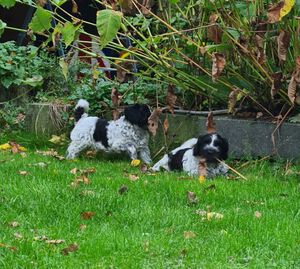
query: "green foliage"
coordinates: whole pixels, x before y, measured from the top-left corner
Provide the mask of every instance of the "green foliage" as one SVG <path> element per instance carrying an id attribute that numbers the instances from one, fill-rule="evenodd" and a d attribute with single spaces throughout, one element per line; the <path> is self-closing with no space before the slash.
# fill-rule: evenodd
<path id="1" fill-rule="evenodd" d="M 0 121 L 1 131 L 10 131 L 15 130 L 22 131 L 24 127 L 25 112 L 23 107 L 10 103 L 6 103 L 1 107 L 0 108 Z"/>
<path id="2" fill-rule="evenodd" d="M 0 38 L 1 36 L 2 35 L 7 24 L 5 23 L 0 19 Z"/>
<path id="3" fill-rule="evenodd" d="M 80 24 L 79 26 L 75 26 L 70 22 L 66 22 L 61 30 L 62 37 L 64 42 L 67 48 L 74 40 L 77 32 L 80 27 Z"/>
<path id="4" fill-rule="evenodd" d="M 100 38 L 100 43 L 102 48 L 104 47 L 115 38 L 116 35 L 121 26 L 122 13 L 120 12 L 108 9 L 104 9 L 106 10 L 101 10 L 97 12 L 97 19 L 96 24 L 97 28 Z"/>
<path id="5" fill-rule="evenodd" d="M 12 85 L 28 85 L 33 87 L 40 86 L 54 73 L 58 73 L 62 76 L 57 64 L 56 63 L 56 59 L 43 52 L 38 52 L 38 48 L 30 45 L 26 46 L 16 46 L 14 42 L 0 43 L 0 84 L 6 88 L 8 88 Z"/>
<path id="6" fill-rule="evenodd" d="M 14 6 L 16 2 L 16 0 L 0 0 L 0 6 L 3 6 L 5 8 L 10 8 Z"/>
<path id="7" fill-rule="evenodd" d="M 50 29 L 51 27 L 52 14 L 47 10 L 39 6 L 38 6 L 31 21 L 29 25 L 29 28 L 33 30 L 33 32 L 43 32 Z"/>

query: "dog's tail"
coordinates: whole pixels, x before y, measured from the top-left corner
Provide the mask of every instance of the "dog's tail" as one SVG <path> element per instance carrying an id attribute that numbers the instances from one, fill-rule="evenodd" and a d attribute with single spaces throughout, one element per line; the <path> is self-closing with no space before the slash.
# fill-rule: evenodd
<path id="1" fill-rule="evenodd" d="M 74 116 L 76 122 L 78 122 L 81 118 L 86 117 L 88 116 L 89 104 L 86 100 L 82 99 L 80 99 L 75 107 Z"/>

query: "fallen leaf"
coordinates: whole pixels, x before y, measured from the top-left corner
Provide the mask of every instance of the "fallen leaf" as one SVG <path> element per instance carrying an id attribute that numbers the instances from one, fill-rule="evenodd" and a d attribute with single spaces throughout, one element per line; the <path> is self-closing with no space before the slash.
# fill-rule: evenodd
<path id="1" fill-rule="evenodd" d="M 120 195 L 121 195 L 128 191 L 128 187 L 126 185 L 122 185 L 119 189 L 119 191 L 118 191 Z"/>
<path id="2" fill-rule="evenodd" d="M 9 249 L 13 251 L 17 251 L 17 248 L 13 246 L 9 246 L 5 244 L 1 243 L 0 242 L 0 247 L 4 247 Z"/>
<path id="3" fill-rule="evenodd" d="M 81 190 L 81 195 L 84 196 L 95 196 L 95 192 L 91 190 L 83 190 L 82 192 Z"/>
<path id="4" fill-rule="evenodd" d="M 206 180 L 206 177 L 204 175 L 200 175 L 198 178 L 198 180 L 200 184 L 204 184 Z"/>
<path id="5" fill-rule="evenodd" d="M 174 86 L 171 84 L 169 84 L 168 87 L 166 99 L 166 103 L 169 111 L 172 113 L 174 113 L 174 108 L 177 98 L 177 97 L 174 93 Z"/>
<path id="6" fill-rule="evenodd" d="M 204 188 L 204 191 L 215 190 L 216 189 L 216 185 L 214 184 L 212 184 Z"/>
<path id="7" fill-rule="evenodd" d="M 19 174 L 23 176 L 25 176 L 29 173 L 26 171 L 19 171 Z"/>
<path id="8" fill-rule="evenodd" d="M 141 161 L 138 159 L 133 159 L 131 162 L 131 166 L 134 166 L 135 167 L 140 165 Z"/>
<path id="9" fill-rule="evenodd" d="M 91 174 L 96 172 L 96 168 L 92 167 L 84 169 L 80 169 L 80 174 L 82 175 L 86 175 Z"/>
<path id="10" fill-rule="evenodd" d="M 207 117 L 206 124 L 207 133 L 209 134 L 214 133 L 216 132 L 216 128 L 215 125 L 216 125 L 213 118 L 213 113 L 211 112 L 210 111 Z"/>
<path id="11" fill-rule="evenodd" d="M 9 144 L 11 147 L 11 152 L 15 154 L 18 153 L 23 152 L 28 150 L 26 148 L 21 146 L 18 144 L 14 142 L 9 142 Z"/>
<path id="12" fill-rule="evenodd" d="M 85 224 L 81 224 L 80 223 L 79 228 L 81 231 L 85 230 L 87 226 Z"/>
<path id="13" fill-rule="evenodd" d="M 61 244 L 65 242 L 65 240 L 61 239 L 54 239 L 50 240 L 45 240 L 46 243 L 56 245 Z"/>
<path id="14" fill-rule="evenodd" d="M 85 220 L 89 220 L 89 219 L 93 218 L 93 216 L 97 213 L 94 212 L 88 211 L 86 212 L 82 212 L 81 215 L 81 219 Z"/>
<path id="15" fill-rule="evenodd" d="M 13 234 L 16 239 L 21 240 L 23 237 L 23 235 L 19 233 L 15 233 Z"/>
<path id="16" fill-rule="evenodd" d="M 258 61 L 260 64 L 264 63 L 266 59 L 265 60 L 264 43 L 264 36 L 261 34 L 256 34 L 254 37 L 254 42 L 256 46 L 256 51 L 257 56 L 256 57 Z"/>
<path id="17" fill-rule="evenodd" d="M 159 118 L 162 112 L 163 111 L 159 108 L 156 108 L 151 114 L 149 118 L 148 119 L 148 129 L 153 136 L 155 136 L 157 131 L 158 126 Z"/>
<path id="18" fill-rule="evenodd" d="M 77 173 L 78 169 L 76 167 L 72 169 L 71 168 L 70 173 L 75 175 Z"/>
<path id="19" fill-rule="evenodd" d="M 90 150 L 86 152 L 85 155 L 89 158 L 95 158 L 96 154 L 97 154 L 96 151 L 94 151 Z"/>
<path id="20" fill-rule="evenodd" d="M 186 239 L 195 238 L 196 236 L 196 234 L 194 232 L 190 231 L 184 231 L 184 235 L 183 233 L 184 237 L 184 239 Z"/>
<path id="21" fill-rule="evenodd" d="M 37 163 L 32 164 L 30 165 L 39 167 L 44 168 L 48 166 L 48 164 L 44 162 L 39 162 Z"/>
<path id="22" fill-rule="evenodd" d="M 135 174 L 129 174 L 129 180 L 132 181 L 137 181 L 139 178 L 139 176 Z"/>
<path id="23" fill-rule="evenodd" d="M 39 154 L 43 155 L 44 156 L 50 156 L 56 158 L 60 160 L 64 160 L 66 158 L 64 157 L 59 155 L 58 152 L 53 149 L 51 149 L 47 151 L 41 151 L 37 150 L 36 153 Z"/>
<path id="24" fill-rule="evenodd" d="M 113 117 L 113 120 L 115 120 L 119 119 L 120 113 L 121 112 L 117 109 L 113 109 L 112 113 Z"/>
<path id="25" fill-rule="evenodd" d="M 61 145 L 62 144 L 66 141 L 65 136 L 66 135 L 56 136 L 58 135 L 53 135 L 52 134 L 51 139 L 47 140 L 50 142 L 57 145 Z"/>
<path id="26" fill-rule="evenodd" d="M 77 187 L 78 186 L 82 183 L 86 185 L 89 184 L 90 184 L 90 180 L 84 175 L 80 175 L 82 176 L 77 176 L 74 180 L 70 185 L 73 187 Z"/>
<path id="27" fill-rule="evenodd" d="M 18 227 L 21 225 L 16 221 L 11 221 L 13 222 L 9 222 L 8 225 L 8 226 L 12 227 L 16 228 L 14 227 Z"/>
<path id="28" fill-rule="evenodd" d="M 254 215 L 256 218 L 261 218 L 262 217 L 262 213 L 258 211 L 256 211 L 255 210 Z"/>
<path id="29" fill-rule="evenodd" d="M 197 198 L 195 193 L 190 191 L 187 191 L 187 199 L 190 204 L 194 204 L 198 203 L 198 198 Z"/>
<path id="30" fill-rule="evenodd" d="M 221 74 L 225 67 L 226 62 L 224 54 L 215 52 L 213 53 L 212 54 L 212 80 L 215 81 Z"/>
<path id="31" fill-rule="evenodd" d="M 34 240 L 37 241 L 46 241 L 48 238 L 44 235 L 40 236 L 38 236 L 34 237 Z"/>
<path id="32" fill-rule="evenodd" d="M 72 243 L 74 244 L 71 244 L 65 248 L 61 250 L 61 254 L 63 255 L 67 255 L 72 252 L 74 252 L 78 250 L 78 245 L 76 243 Z"/>
<path id="33" fill-rule="evenodd" d="M 0 150 L 4 150 L 11 149 L 11 145 L 9 143 L 5 143 L 5 144 L 0 145 Z"/>

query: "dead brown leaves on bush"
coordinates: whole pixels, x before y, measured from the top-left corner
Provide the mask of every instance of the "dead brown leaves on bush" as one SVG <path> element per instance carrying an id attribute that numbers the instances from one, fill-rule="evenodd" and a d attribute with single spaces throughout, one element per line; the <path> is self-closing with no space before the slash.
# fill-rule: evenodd
<path id="1" fill-rule="evenodd" d="M 148 129 L 153 136 L 155 136 L 157 131 L 158 126 L 159 118 L 162 112 L 163 111 L 159 108 L 156 108 L 151 114 L 148 119 Z"/>
<path id="2" fill-rule="evenodd" d="M 221 74 L 225 67 L 226 62 L 224 54 L 215 52 L 215 53 L 212 54 L 212 78 L 214 82 Z"/>

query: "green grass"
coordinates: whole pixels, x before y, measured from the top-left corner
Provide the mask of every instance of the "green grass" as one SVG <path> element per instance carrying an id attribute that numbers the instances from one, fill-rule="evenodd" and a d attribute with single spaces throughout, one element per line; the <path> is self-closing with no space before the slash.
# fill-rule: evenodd
<path id="1" fill-rule="evenodd" d="M 299 175 L 293 172 L 285 176 L 285 163 L 271 163 L 267 161 L 252 161 L 244 168 L 239 170 L 248 180 L 230 180 L 223 177 L 201 184 L 196 180 L 178 180 L 184 174 L 172 173 L 142 174 L 137 167 L 130 167 L 128 160 L 98 157 L 94 160 L 83 157 L 74 162 L 57 159 L 36 154 L 34 146 L 25 139 L 22 143 L 31 148 L 25 157 L 7 152 L 0 152 L 0 243 L 6 246 L 0 245 L 0 268 L 7 268 L 300 268 L 300 194 Z M 96 167 L 96 172 L 87 176 L 92 183 L 73 188 L 69 185 L 76 177 L 69 172 L 74 167 L 81 168 Z M 223 214 L 223 219 L 204 220 L 194 212 L 199 209 L 209 210 Z M 52 245 L 34 238 L 43 235 L 50 239 L 64 239 L 64 244 Z M 78 243 L 78 250 L 66 256 L 61 254 L 61 250 L 72 243 Z M 197 204 L 189 204 L 186 197 L 187 190 L 195 192 L 199 200 Z M 94 217 L 88 220 L 81 219 L 81 212 L 91 211 L 96 213 Z M 133 182 L 128 179 L 128 173 L 137 173 L 140 179 Z M 184 238 L 184 231 L 191 231 L 197 236 L 188 239 Z M 128 191 L 121 195 L 118 191 L 121 185 L 127 185 Z M 19 227 L 12 227 L 8 224 L 14 221 L 19 222 Z M 292 165 L 291 171 L 299 171 L 300 165 Z M 17 172 L 21 170 L 27 171 L 29 175 L 23 176 Z M 40 162 L 47 163 L 47 167 L 33 165 Z M 84 195 L 84 190 L 92 190 L 91 195 Z M 262 214 L 259 219 L 253 215 L 258 211 Z M 15 233 L 22 234 L 21 240 L 15 237 Z M 82 224 L 86 225 L 86 229 L 80 230 Z M 231 162 L 235 168 L 240 164 Z M 214 184 L 216 188 L 208 188 Z M 17 248 L 12 250 L 8 246 Z"/>

